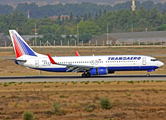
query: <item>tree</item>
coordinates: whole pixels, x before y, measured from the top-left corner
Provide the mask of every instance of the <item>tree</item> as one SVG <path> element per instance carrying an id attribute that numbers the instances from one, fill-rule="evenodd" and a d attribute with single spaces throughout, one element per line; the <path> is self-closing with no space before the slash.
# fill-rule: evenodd
<path id="1" fill-rule="evenodd" d="M 70 15 L 70 21 L 73 21 L 73 12 L 71 12 Z"/>
<path id="2" fill-rule="evenodd" d="M 166 12 L 165 8 L 162 12 L 162 14 L 163 16 Z"/>
<path id="3" fill-rule="evenodd" d="M 85 42 L 83 43 L 88 43 L 91 38 L 92 40 L 92 35 L 88 33 L 84 33 L 79 35 L 79 40 Z"/>
<path id="4" fill-rule="evenodd" d="M 45 13 L 44 18 L 48 18 L 46 14 Z"/>
<path id="5" fill-rule="evenodd" d="M 104 14 L 106 14 L 106 9 L 104 9 Z"/>
<path id="6" fill-rule="evenodd" d="M 76 19 L 76 23 L 79 23 L 81 19 L 78 14 L 77 12 Z"/>
<path id="7" fill-rule="evenodd" d="M 69 18 L 68 20 L 68 16 L 65 16 L 65 21 L 68 22 Z"/>
<path id="8" fill-rule="evenodd" d="M 6 15 L 7 14 L 13 13 L 14 10 L 12 6 L 6 5 L 0 5 L 0 14 Z"/>
<path id="9" fill-rule="evenodd" d="M 89 18 L 91 18 L 91 12 L 89 12 L 88 17 Z"/>
<path id="10" fill-rule="evenodd" d="M 80 21 L 78 25 L 79 27 L 79 32 L 80 34 L 87 33 L 94 35 L 98 35 L 101 34 L 101 30 L 99 26 L 95 23 L 91 21 L 83 21 L 85 22 Z M 77 30 L 75 26 L 75 33 L 77 33 L 76 30 Z"/>
<path id="11" fill-rule="evenodd" d="M 58 19 L 58 23 L 60 26 L 60 18 L 61 20 L 60 15 L 59 13 Z"/>
<path id="12" fill-rule="evenodd" d="M 87 2 L 83 2 L 80 4 L 69 4 L 61 5 L 63 4 L 51 5 L 47 5 L 39 7 L 36 3 L 26 4 L 28 3 L 22 3 L 18 4 L 18 5 L 15 10 L 22 11 L 27 17 L 27 11 L 29 8 L 30 12 L 30 17 L 33 18 L 37 19 L 39 18 L 43 18 L 45 14 L 49 17 L 50 16 L 58 16 L 59 14 L 63 15 L 70 15 L 70 12 L 73 11 L 73 15 L 75 15 L 78 13 L 79 16 L 83 14 L 84 13 L 89 13 L 87 12 L 91 11 L 92 16 L 95 16 L 96 10 L 97 12 L 100 8 L 102 12 L 104 9 L 108 11 L 117 11 L 121 9 L 127 10 L 125 9 L 131 10 L 131 0 L 123 3 L 118 3 L 113 6 L 109 5 L 98 5 L 93 3 Z M 166 4 L 165 3 L 163 4 L 160 3 L 154 4 L 154 2 L 149 0 L 149 1 L 144 2 L 140 3 L 139 1 L 136 1 L 136 10 L 138 10 L 141 5 L 142 7 L 150 10 L 151 9 L 155 6 L 157 9 L 158 10 L 161 12 L 166 8 Z M 8 14 L 13 12 L 14 10 L 12 6 L 4 5 L 0 5 L 0 14 Z M 104 14 L 106 13 L 105 11 Z M 100 12 L 99 15 L 100 17 Z"/>
<path id="13" fill-rule="evenodd" d="M 166 29 L 166 24 L 159 26 L 157 30 L 160 31 L 165 31 Z"/>
<path id="14" fill-rule="evenodd" d="M 54 34 L 56 30 L 57 28 L 58 30 L 59 25 L 57 24 L 55 24 L 51 26 L 49 25 L 39 26 L 37 32 L 37 33 L 41 35 L 46 34 L 50 34 L 48 33 Z"/>
<path id="15" fill-rule="evenodd" d="M 62 16 L 62 25 L 65 21 L 64 16 Z"/>
<path id="16" fill-rule="evenodd" d="M 96 21 L 98 18 L 98 14 L 96 10 L 95 19 Z"/>
<path id="17" fill-rule="evenodd" d="M 84 13 L 84 21 L 88 19 L 87 13 Z"/>
<path id="18" fill-rule="evenodd" d="M 144 8 L 148 9 L 152 9 L 154 6 L 154 2 L 152 1 L 146 1 L 144 2 L 143 2 L 141 6 Z"/>
<path id="19" fill-rule="evenodd" d="M 102 16 L 101 12 L 101 8 L 100 10 L 99 15 L 100 18 Z"/>

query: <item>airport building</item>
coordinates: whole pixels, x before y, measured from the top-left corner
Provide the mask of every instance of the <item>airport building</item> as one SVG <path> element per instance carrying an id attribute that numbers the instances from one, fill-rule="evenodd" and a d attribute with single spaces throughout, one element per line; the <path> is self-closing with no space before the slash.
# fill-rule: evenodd
<path id="1" fill-rule="evenodd" d="M 94 44 L 98 43 L 96 44 L 101 45 L 106 44 L 115 45 L 121 45 L 119 46 L 126 45 L 131 45 L 135 44 L 139 45 L 143 44 L 144 45 L 149 44 L 153 45 L 160 44 L 164 45 L 166 42 L 166 31 L 151 31 L 149 32 L 135 32 L 119 33 L 108 33 L 108 35 L 107 37 L 107 33 L 105 33 L 92 39 L 91 38 L 91 43 Z"/>
<path id="2" fill-rule="evenodd" d="M 0 33 L 0 47 L 5 47 L 6 45 L 6 47 L 10 45 L 11 44 L 11 40 L 7 37 L 5 33 Z"/>

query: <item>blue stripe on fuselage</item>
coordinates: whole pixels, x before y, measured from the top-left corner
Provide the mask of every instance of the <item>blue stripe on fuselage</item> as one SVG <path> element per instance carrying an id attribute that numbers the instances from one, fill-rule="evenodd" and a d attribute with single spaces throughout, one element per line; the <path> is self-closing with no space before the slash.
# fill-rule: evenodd
<path id="1" fill-rule="evenodd" d="M 132 66 L 126 67 L 122 66 L 124 67 L 120 66 L 122 67 L 108 67 L 108 71 L 136 71 L 147 70 L 156 69 L 159 67 L 155 66 Z M 45 71 L 54 72 L 66 72 L 67 69 L 65 68 L 34 68 L 36 69 Z M 73 70 L 69 71 L 70 72 Z"/>
<path id="2" fill-rule="evenodd" d="M 108 70 L 111 71 L 134 71 L 147 70 L 156 69 L 159 67 L 155 66 L 132 66 L 126 67 L 122 66 L 124 67 L 108 67 Z"/>

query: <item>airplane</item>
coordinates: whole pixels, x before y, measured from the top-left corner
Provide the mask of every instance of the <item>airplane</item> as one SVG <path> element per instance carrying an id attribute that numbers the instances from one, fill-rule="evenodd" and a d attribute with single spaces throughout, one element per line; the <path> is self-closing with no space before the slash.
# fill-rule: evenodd
<path id="1" fill-rule="evenodd" d="M 46 55 L 40 54 L 34 51 L 25 41 L 18 33 L 16 30 L 9 30 L 10 35 L 13 45 L 16 56 L 15 63 L 19 65 L 25 66 L 25 67 L 43 71 L 56 72 L 76 72 L 74 73 L 83 72 L 82 77 L 89 77 L 93 75 L 105 75 L 114 73 L 116 71 L 147 71 L 147 76 L 150 76 L 149 72 L 155 71 L 155 69 L 157 69 L 163 66 L 165 64 L 164 63 L 151 56 L 139 55 L 111 55 L 93 56 L 95 55 L 89 56 L 80 56 L 80 55 L 76 50 L 76 56 L 58 56 L 52 57 L 48 54 Z"/>

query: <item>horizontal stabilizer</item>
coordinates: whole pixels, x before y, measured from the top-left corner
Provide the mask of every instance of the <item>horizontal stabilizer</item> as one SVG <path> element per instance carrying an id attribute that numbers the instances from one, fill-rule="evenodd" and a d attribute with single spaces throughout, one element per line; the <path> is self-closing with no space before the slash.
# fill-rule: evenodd
<path id="1" fill-rule="evenodd" d="M 26 62 L 28 60 L 18 60 L 16 59 L 17 62 Z"/>

